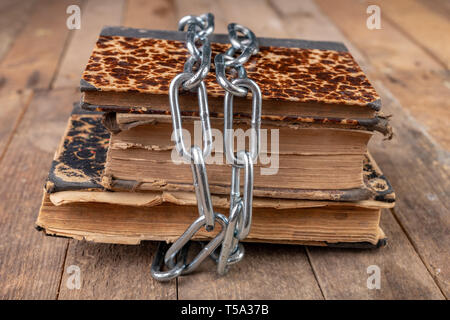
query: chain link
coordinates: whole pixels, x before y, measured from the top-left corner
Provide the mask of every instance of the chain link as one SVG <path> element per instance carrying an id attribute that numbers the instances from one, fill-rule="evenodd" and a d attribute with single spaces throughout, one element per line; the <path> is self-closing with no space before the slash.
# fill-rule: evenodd
<path id="1" fill-rule="evenodd" d="M 226 52 L 216 55 L 214 62 L 215 64 L 217 82 L 228 92 L 236 96 L 245 97 L 247 94 L 247 89 L 235 84 L 227 79 L 226 74 L 226 68 L 233 68 L 237 73 L 239 78 L 246 79 L 247 75 L 243 65 L 245 63 L 249 60 L 252 55 L 256 54 L 259 50 L 258 42 L 255 35 L 250 29 L 235 23 L 230 23 L 228 27 L 229 38 L 232 45 Z M 244 39 L 239 39 L 238 32 L 242 33 L 244 35 Z M 236 57 L 233 56 L 240 51 L 240 55 Z"/>
<path id="2" fill-rule="evenodd" d="M 182 83 L 190 79 L 191 74 L 185 73 L 181 73 L 174 78 L 170 84 L 169 89 L 169 100 L 171 109 L 173 130 L 174 132 L 175 146 L 177 151 L 183 158 L 189 162 L 193 161 L 192 160 L 191 150 L 187 150 L 183 137 L 183 129 L 180 109 L 178 95 L 179 97 L 179 89 Z M 203 152 L 202 154 L 204 158 L 208 157 L 211 151 L 212 145 L 212 137 L 210 125 L 208 106 L 206 87 L 203 81 L 197 86 L 197 92 L 199 108 L 199 114 L 201 122 L 203 146 Z"/>
<path id="3" fill-rule="evenodd" d="M 219 213 L 215 213 L 215 220 L 221 225 L 222 229 L 207 245 L 203 247 L 199 254 L 188 264 L 184 263 L 183 271 L 181 271 L 181 275 L 190 273 L 196 269 L 204 259 L 210 255 L 223 241 L 227 228 L 228 221 L 226 217 Z M 164 258 L 165 264 L 171 268 L 176 268 L 175 259 L 181 250 L 185 247 L 200 228 L 206 225 L 206 220 L 205 216 L 201 216 L 188 227 L 188 228 L 171 246 L 167 251 Z"/>
<path id="4" fill-rule="evenodd" d="M 226 90 L 224 101 L 224 145 L 227 162 L 232 165 L 229 218 L 214 212 L 211 197 L 205 163 L 205 159 L 210 155 L 212 147 L 212 138 L 209 115 L 206 86 L 203 81 L 210 70 L 211 48 L 208 36 L 214 31 L 214 16 L 208 13 L 197 16 L 188 15 L 180 19 L 178 27 L 179 31 L 186 31 L 186 47 L 190 54 L 184 66 L 184 72 L 176 76 L 170 84 L 169 95 L 176 150 L 185 159 L 190 162 L 197 201 L 199 216 L 171 246 L 161 243 L 151 267 L 151 276 L 160 281 L 166 281 L 194 271 L 208 255 L 217 262 L 217 272 L 222 275 L 226 273 L 229 265 L 239 262 L 244 257 L 244 248 L 239 242 L 247 237 L 250 231 L 252 216 L 253 184 L 253 165 L 257 160 L 259 153 L 261 106 L 261 93 L 257 84 L 248 78 L 243 64 L 258 52 L 258 44 L 254 33 L 246 27 L 233 23 L 227 25 L 231 47 L 224 53 L 215 56 L 216 81 Z M 182 122 L 178 97 L 180 88 L 197 92 L 202 132 L 203 149 L 195 145 L 188 150 L 184 143 Z M 250 151 L 240 150 L 234 155 L 233 114 L 233 96 L 246 97 L 249 90 L 252 94 L 252 110 Z M 187 263 L 186 259 L 189 242 L 199 229 L 203 227 L 208 231 L 212 231 L 217 221 L 221 226 L 221 230 L 199 253 L 191 262 Z M 227 69 L 236 70 L 237 78 L 228 81 L 226 74 Z M 240 194 L 240 169 L 244 169 L 244 178 L 243 195 Z M 221 245 L 220 254 L 214 251 Z M 244 37 L 237 37 L 240 32 Z M 167 271 L 162 271 L 165 264 Z"/>
<path id="5" fill-rule="evenodd" d="M 250 89 L 252 93 L 252 113 L 250 133 L 250 151 L 252 163 L 256 162 L 259 153 L 260 147 L 261 96 L 261 93 L 258 85 L 252 80 L 247 78 L 243 79 L 233 79 L 231 83 L 242 88 Z M 234 155 L 234 141 L 233 118 L 233 103 L 235 94 L 231 91 L 225 92 L 224 105 L 224 145 L 227 162 L 236 165 L 242 165 Z"/>
<path id="6" fill-rule="evenodd" d="M 191 78 L 183 82 L 183 89 L 190 90 L 197 87 L 207 75 L 210 69 L 211 51 L 210 41 L 209 41 L 208 36 L 214 31 L 214 16 L 210 13 L 209 13 L 198 16 L 185 16 L 179 21 L 178 30 L 183 32 L 187 25 L 186 42 L 186 46 L 191 56 L 187 60 L 184 66 L 184 72 L 191 74 Z M 196 45 L 197 41 L 201 44 L 199 49 Z M 193 72 L 195 66 L 198 66 L 197 71 Z"/>

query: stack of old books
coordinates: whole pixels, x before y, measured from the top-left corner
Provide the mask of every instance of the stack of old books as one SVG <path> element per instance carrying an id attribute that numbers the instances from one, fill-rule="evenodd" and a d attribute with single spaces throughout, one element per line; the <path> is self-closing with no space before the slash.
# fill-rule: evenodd
<path id="1" fill-rule="evenodd" d="M 100 242 L 137 244 L 144 240 L 174 241 L 198 217 L 198 213 L 190 165 L 177 158 L 171 138 L 172 130 L 168 93 L 170 81 L 182 71 L 187 55 L 183 33 L 107 27 L 101 33 L 81 80 L 82 102 L 76 104 L 60 146 L 56 153 L 45 188 L 44 198 L 37 222 L 38 228 L 48 234 Z M 248 76 L 260 85 L 263 99 L 262 114 L 262 151 L 255 168 L 253 212 L 253 222 L 247 241 L 357 247 L 373 247 L 385 244 L 386 238 L 379 225 L 381 210 L 394 206 L 394 191 L 367 151 L 367 145 L 373 134 L 392 135 L 387 119 L 381 114 L 379 97 L 344 45 L 339 43 L 259 38 L 260 52 L 246 64 Z M 216 148 L 207 162 L 207 172 L 215 211 L 228 215 L 231 168 L 224 160 L 222 145 L 224 92 L 216 82 L 213 67 L 206 81 L 214 140 Z M 181 99 L 183 126 L 190 131 L 185 136 L 187 146 L 200 139 L 196 93 L 184 92 Z M 244 141 L 251 114 L 250 97 L 235 99 L 234 116 L 237 141 Z M 211 36 L 213 53 L 222 52 L 229 46 L 226 35 Z M 203 240 L 214 235 L 203 230 L 194 239 Z"/>

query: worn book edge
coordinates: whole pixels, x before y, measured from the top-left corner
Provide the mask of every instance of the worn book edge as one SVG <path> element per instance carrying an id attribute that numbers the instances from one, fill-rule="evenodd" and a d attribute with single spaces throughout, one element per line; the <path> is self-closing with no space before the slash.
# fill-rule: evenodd
<path id="1" fill-rule="evenodd" d="M 261 50 L 276 50 L 278 54 L 292 57 L 296 53 L 291 48 L 296 48 L 314 52 L 328 52 L 345 55 L 346 58 L 338 62 L 336 66 L 331 66 L 331 61 L 326 55 L 320 59 L 324 64 L 317 64 L 325 67 L 330 64 L 328 71 L 335 71 L 337 75 L 344 76 L 341 82 L 348 76 L 360 77 L 359 81 L 349 82 L 345 90 L 356 90 L 358 98 L 350 98 L 350 92 L 337 91 L 333 98 L 321 99 L 319 94 L 312 93 L 311 96 L 302 94 L 298 95 L 290 91 L 286 94 L 280 95 L 278 91 L 265 95 L 264 90 L 271 90 L 263 87 L 263 97 L 289 101 L 329 101 L 333 104 L 340 104 L 364 106 L 378 112 L 381 108 L 381 101 L 365 75 L 349 53 L 344 44 L 336 42 L 322 41 L 313 41 L 293 39 L 258 38 Z M 100 58 L 104 51 L 120 47 L 128 50 L 141 49 L 135 52 L 141 58 L 146 57 L 142 51 L 148 46 L 152 46 L 153 41 L 169 41 L 172 50 L 184 50 L 185 32 L 136 29 L 119 27 L 105 27 L 102 32 L 80 83 L 80 87 L 82 92 L 105 91 L 123 91 L 144 92 L 150 94 L 160 94 L 167 90 L 166 85 L 162 90 L 152 84 L 149 88 L 154 88 L 145 90 L 144 86 L 135 88 L 130 84 L 128 89 L 112 85 L 107 85 L 97 77 L 98 68 L 102 67 Z M 211 43 L 219 45 L 221 50 L 228 41 L 228 36 L 223 34 L 214 34 L 210 36 Z M 323 84 L 331 84 L 335 82 L 327 82 L 327 78 L 323 76 L 307 80 L 318 85 Z M 214 89 L 213 95 L 223 95 L 223 92 L 216 92 L 218 87 Z M 127 65 L 125 60 L 119 67 L 127 69 Z M 303 65 L 295 59 L 297 64 L 304 66 L 307 61 L 303 61 Z M 310 75 L 315 70 L 305 73 Z M 282 52 L 283 48 L 290 52 Z M 170 41 L 178 43 L 175 46 Z M 125 79 L 121 78 L 121 85 Z M 97 81 L 100 87 L 95 86 Z M 281 70 L 275 69 L 277 73 Z M 292 73 L 293 69 L 288 71 Z"/>
<path id="2" fill-rule="evenodd" d="M 103 125 L 101 113 L 82 110 L 79 105 L 75 105 L 67 130 L 59 149 L 54 158 L 45 187 L 48 193 L 72 190 L 104 190 L 101 183 L 101 179 L 104 169 L 109 141 L 109 133 Z M 371 156 L 367 154 L 367 160 L 364 166 L 364 180 L 367 188 L 342 190 L 303 190 L 296 195 L 298 199 L 309 200 L 354 201 L 359 201 L 372 199 L 378 201 L 390 203 L 395 202 L 395 194 L 389 182 L 376 165 Z M 114 181 L 123 185 L 123 190 L 130 191 L 134 189 L 137 183 L 132 181 Z"/>
<path id="3" fill-rule="evenodd" d="M 100 210 L 102 205 L 75 203 L 54 207 L 48 199 L 49 195 L 44 193 L 42 205 L 36 224 L 38 230 L 43 231 L 46 235 L 59 236 L 95 242 L 125 244 L 138 244 L 143 241 L 152 240 L 172 242 L 178 237 L 180 226 L 176 227 L 179 231 L 166 233 L 161 231 L 154 233 L 153 229 L 161 225 L 162 213 L 170 212 L 170 206 L 156 206 L 162 208 L 155 212 L 145 209 L 136 210 L 128 206 L 119 206 L 107 204 L 100 215 L 105 218 L 95 217 L 96 210 Z M 304 228 L 300 235 L 296 235 L 301 239 L 285 239 L 289 233 L 271 238 L 265 238 L 262 233 L 261 225 L 268 218 L 260 217 L 259 211 L 255 213 L 255 222 L 259 221 L 259 226 L 246 241 L 251 242 L 265 242 L 287 244 L 317 245 L 322 246 L 360 248 L 373 248 L 385 245 L 387 240 L 379 226 L 375 228 L 375 233 L 366 233 L 357 232 L 345 237 L 342 232 L 334 234 L 333 232 L 328 235 L 322 232 L 311 233 Z M 196 207 L 192 206 L 180 210 L 189 212 L 188 216 L 184 218 L 182 224 L 188 223 L 191 215 L 195 216 Z M 202 241 L 209 239 L 212 235 L 201 231 L 194 239 Z M 129 229 L 133 223 L 140 223 L 141 227 Z M 374 238 L 369 241 L 358 241 L 359 238 Z M 337 240 L 343 237 L 348 238 L 345 242 Z M 150 217 L 154 214 L 158 215 L 155 221 Z M 378 218 L 372 217 L 371 220 L 378 219 L 380 212 L 377 213 Z M 112 229 L 108 229 L 105 225 L 111 225 Z M 278 218 L 277 225 L 281 224 Z M 309 211 L 313 208 L 305 208 Z M 169 228 L 168 224 L 163 228 Z M 126 230 L 134 230 L 133 233 Z M 93 222 L 88 223 L 88 219 Z"/>
<path id="4" fill-rule="evenodd" d="M 88 171 L 91 175 L 81 170 L 86 167 L 101 169 L 102 163 L 104 166 L 104 158 L 105 148 L 109 139 L 109 134 L 105 134 L 106 130 L 101 124 L 101 114 L 97 113 L 87 112 L 76 106 L 73 111 L 67 130 L 60 147 L 55 155 L 56 164 L 52 165 L 53 171 L 58 167 L 57 163 L 61 163 L 61 155 L 68 150 L 71 150 L 69 158 L 74 158 L 79 161 L 78 165 L 65 167 L 66 170 L 59 170 L 57 173 L 51 171 L 45 188 L 44 197 L 52 196 L 46 192 L 54 192 L 58 193 L 57 189 L 61 187 L 68 191 L 92 193 L 105 193 L 98 183 L 100 174 L 94 174 L 95 170 Z M 142 239 L 130 237 L 121 239 L 107 236 L 97 235 L 87 233 L 75 235 L 73 234 L 69 235 L 63 230 L 58 230 L 46 229 L 45 226 L 37 226 L 37 229 L 43 231 L 48 235 L 61 236 L 67 236 L 73 238 L 99 242 L 139 244 Z M 376 244 L 367 242 L 355 243 L 333 243 L 313 241 L 314 242 L 296 242 L 296 244 L 315 245 L 320 245 L 334 247 L 371 248 L 380 247 L 386 245 L 386 237 L 380 228 L 379 230 L 379 239 Z M 381 201 L 386 203 L 390 206 L 394 201 L 394 195 L 390 187 L 389 190 L 385 190 L 385 194 L 380 193 L 377 201 Z M 373 160 L 366 164 L 370 166 L 378 173 L 371 173 L 373 179 L 384 178 Z M 84 146 L 86 137 L 88 140 L 88 146 L 87 151 L 94 147 L 95 155 L 91 153 L 80 155 L 79 151 L 85 150 Z M 78 148 L 68 148 L 66 147 L 75 141 L 78 143 Z M 65 180 L 69 177 L 75 177 L 77 181 Z M 368 203 L 361 202 L 360 205 L 364 206 L 369 203 L 374 204 L 374 202 L 366 202 Z M 51 180 L 57 175 L 58 180 Z M 287 241 L 279 243 L 293 243 Z M 74 154 L 79 154 L 75 158 Z M 62 177 L 61 173 L 66 173 Z"/>

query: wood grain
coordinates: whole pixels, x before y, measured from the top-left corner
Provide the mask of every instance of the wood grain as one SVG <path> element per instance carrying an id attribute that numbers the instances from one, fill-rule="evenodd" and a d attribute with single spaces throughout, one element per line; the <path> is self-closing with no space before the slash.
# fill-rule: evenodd
<path id="1" fill-rule="evenodd" d="M 35 4 L 35 0 L 25 0 L 21 1 L 11 0 L 3 0 L 0 4 L 0 61 L 6 53 L 14 41 L 17 35 L 26 23 L 26 22 L 30 15 L 34 4 Z"/>
<path id="2" fill-rule="evenodd" d="M 175 10 L 175 15 L 176 21 L 187 15 L 198 15 L 209 12 L 214 14 L 215 18 L 215 24 L 214 33 L 227 33 L 227 24 L 231 22 L 226 20 L 223 14 L 223 4 L 218 1 L 200 0 L 184 1 L 186 0 L 174 0 Z"/>
<path id="3" fill-rule="evenodd" d="M 245 258 L 240 262 L 230 267 L 229 272 L 224 276 L 218 276 L 215 263 L 210 259 L 205 260 L 196 273 L 178 279 L 178 299 L 323 299 L 322 295 L 306 256 L 304 247 L 299 246 L 258 244 L 245 244 Z M 191 252 L 198 252 L 200 246 L 192 245 Z"/>
<path id="4" fill-rule="evenodd" d="M 221 15 L 224 16 L 227 23 L 236 22 L 241 24 L 251 29 L 259 37 L 286 37 L 286 32 L 285 32 L 281 21 L 274 10 L 269 6 L 267 2 L 262 2 L 258 0 L 248 0 L 244 1 L 240 0 L 221 0 L 219 1 L 221 8 Z"/>
<path id="5" fill-rule="evenodd" d="M 150 268 L 157 245 L 155 242 L 147 243 L 137 246 L 98 244 L 72 240 L 68 251 L 58 299 L 172 299 L 176 299 L 176 289 L 175 280 L 165 283 L 158 282 L 151 277 Z M 71 289 L 67 284 L 72 271 L 68 268 L 73 265 L 80 268 L 81 284 L 80 289 Z"/>
<path id="6" fill-rule="evenodd" d="M 74 91 L 54 91 L 50 93 L 43 91 L 36 94 L 20 126 L 17 131 L 0 167 L 0 174 L 3 182 L 0 187 L 2 198 L 0 205 L 0 297 L 4 299 L 56 299 L 67 243 L 66 239 L 45 237 L 34 230 L 35 222 L 42 197 L 43 185 L 55 150 L 66 125 L 67 117 L 76 94 Z"/>
<path id="7" fill-rule="evenodd" d="M 18 127 L 32 95 L 32 89 L 40 89 L 49 87 L 63 49 L 65 40 L 68 35 L 68 31 L 65 25 L 66 14 L 65 9 L 69 1 L 58 1 L 44 0 L 33 6 L 30 1 L 17 2 L 13 3 L 5 2 L 0 14 L 1 27 L 4 22 L 9 27 L 2 30 L 0 38 L 0 57 L 4 55 L 0 62 L 0 103 L 2 107 L 0 111 L 0 161 L 11 139 L 14 130 Z M 15 40 L 9 38 L 15 35 Z M 2 54 L 1 50 L 8 51 Z M 75 1 L 71 3 L 80 3 Z M 2 32 L 6 30 L 10 32 Z"/>
<path id="8" fill-rule="evenodd" d="M 446 69 L 413 40 L 388 19 L 382 19 L 382 30 L 370 30 L 366 28 L 367 10 L 368 2 L 357 2 L 349 0 L 328 1 L 316 0 L 320 7 L 357 48 L 366 56 L 373 69 L 367 70 L 370 79 L 377 79 L 383 82 L 386 86 L 397 98 L 405 109 L 410 111 L 419 121 L 434 139 L 446 149 L 450 151 L 450 136 L 447 131 L 450 126 L 450 92 L 449 87 L 450 75 Z M 349 15 L 353 19 L 348 19 Z"/>
<path id="9" fill-rule="evenodd" d="M 2 106 L 0 110 L 0 163 L 10 142 L 12 138 L 12 134 L 19 124 L 24 113 L 33 95 L 33 91 L 30 88 L 21 92 L 14 92 L 7 94 L 0 95 L 0 103 Z"/>
<path id="10" fill-rule="evenodd" d="M 150 1 L 146 0 L 127 0 L 125 9 L 123 25 L 128 27 L 153 29 L 162 30 L 176 30 L 177 26 L 177 19 L 174 18 L 174 9 L 172 1 L 162 0 L 154 0 Z"/>
<path id="11" fill-rule="evenodd" d="M 433 11 L 430 7 L 418 0 L 403 0 L 389 1 L 383 0 L 381 1 L 370 1 L 371 4 L 378 4 L 382 11 L 383 16 L 387 18 L 398 27 L 409 37 L 438 61 L 445 68 L 450 69 L 450 15 L 446 15 Z M 435 1 L 427 1 L 431 3 Z"/>
<path id="12" fill-rule="evenodd" d="M 383 171 L 389 178 L 397 195 L 395 215 L 405 230 L 413 245 L 442 290 L 448 299 L 450 292 L 450 271 L 447 267 L 450 263 L 450 257 L 444 248 L 450 248 L 450 239 L 448 232 L 450 225 L 449 209 L 450 193 L 450 180 L 448 168 L 448 154 L 430 141 L 415 119 L 405 113 L 403 107 L 382 84 L 376 82 L 375 85 L 384 102 L 386 110 L 396 116 L 392 118 L 392 127 L 397 128 L 395 138 L 388 145 L 378 137 L 371 141 L 370 149 Z"/>
<path id="13" fill-rule="evenodd" d="M 319 0 L 322 7 L 342 29 L 346 31 L 356 45 L 367 54 L 369 63 L 374 61 L 375 66 L 372 73 L 378 80 L 373 83 L 382 98 L 384 112 L 395 116 L 391 119 L 395 132 L 395 138 L 388 144 L 375 137 L 370 146 L 376 160 L 393 185 L 397 195 L 395 214 L 421 258 L 447 298 L 450 293 L 450 274 L 448 267 L 450 259 L 448 253 L 441 249 L 450 247 L 448 232 L 450 224 L 448 203 L 450 186 L 449 173 L 449 155 L 447 151 L 435 143 L 421 123 L 424 117 L 433 118 L 433 123 L 444 132 L 448 132 L 448 109 L 448 93 L 441 95 L 436 90 L 441 90 L 432 78 L 425 78 L 419 84 L 427 87 L 417 87 L 417 74 L 425 75 L 424 70 L 443 70 L 437 62 L 385 21 L 383 25 L 383 34 L 378 30 L 370 36 L 360 28 L 355 27 L 349 19 L 343 22 L 336 10 L 331 10 L 336 2 L 326 4 Z M 357 13 L 364 8 L 363 4 L 357 5 L 353 2 L 339 1 L 339 5 L 355 17 L 353 23 L 363 23 Z M 396 70 L 395 76 L 402 79 L 403 91 L 398 90 L 398 84 L 392 85 L 390 81 L 384 81 L 387 75 L 381 71 L 390 62 L 391 71 Z M 422 103 L 420 111 L 414 113 L 420 122 L 413 118 L 403 107 L 408 108 L 412 106 L 406 102 L 411 100 L 427 101 Z M 393 59 L 382 61 L 381 56 L 392 53 Z M 382 43 L 389 43 L 390 50 Z"/>
<path id="14" fill-rule="evenodd" d="M 1 255 L 0 268 L 0 297 L 4 299 L 21 298 L 41 298 L 54 299 L 57 294 L 67 241 L 62 239 L 48 239 L 34 231 L 34 222 L 42 195 L 42 185 L 55 149 L 59 141 L 58 134 L 62 133 L 65 126 L 67 113 L 74 97 L 73 93 L 61 92 L 49 95 L 47 91 L 40 92 L 27 110 L 28 103 L 32 94 L 30 88 L 47 88 L 50 84 L 68 33 L 65 23 L 65 9 L 70 1 L 41 1 L 34 9 L 27 20 L 29 8 L 23 7 L 23 17 L 26 22 L 25 26 L 15 39 L 0 63 L 0 99 L 3 106 L 0 112 L 0 122 L 4 124 L 0 138 L 2 142 L 0 175 L 4 183 L 1 188 L 2 200 L 0 204 Z M 66 102 L 67 110 L 60 106 Z M 18 23 L 25 23 L 20 18 Z M 15 15 L 13 10 L 11 17 Z"/>
<path id="15" fill-rule="evenodd" d="M 450 15 L 450 2 L 447 0 L 435 0 L 431 1 L 427 0 L 419 0 L 419 2 L 423 5 L 427 6 L 430 10 L 432 10 L 436 13 L 441 15 L 444 17 L 448 18 Z"/>
<path id="16" fill-rule="evenodd" d="M 357 55 L 365 58 L 365 69 L 369 71 L 369 79 L 387 79 L 380 75 L 380 69 L 384 71 L 387 63 L 399 68 L 403 62 L 402 70 L 417 70 L 417 66 L 414 61 L 415 57 L 411 57 L 404 52 L 398 53 L 398 58 L 389 59 L 378 57 L 377 59 L 373 58 L 374 54 L 385 55 L 381 50 L 387 48 L 381 39 L 375 39 L 366 33 L 365 22 L 365 6 L 351 1 L 340 1 L 332 2 L 318 1 L 323 9 L 334 18 L 340 16 L 334 20 L 345 34 L 340 33 L 332 23 L 325 17 L 318 7 L 310 3 L 305 11 L 304 7 L 305 3 L 296 3 L 297 7 L 292 4 L 288 15 L 281 17 L 286 29 L 294 23 L 293 19 L 298 19 L 300 14 L 304 14 L 315 17 L 312 19 L 303 19 L 308 26 L 301 29 L 301 20 L 297 20 L 296 29 L 291 29 L 291 33 L 297 30 L 310 30 L 309 34 L 314 37 L 322 37 L 314 32 L 324 32 L 332 38 L 328 40 L 344 40 L 348 33 L 350 41 L 360 50 L 360 45 L 375 42 L 370 48 Z M 381 137 L 377 137 L 372 145 L 377 145 L 377 149 L 374 155 L 386 175 L 394 185 L 397 195 L 397 209 L 405 193 L 408 197 L 409 202 L 420 204 L 424 197 L 419 200 L 416 193 L 422 191 L 423 184 L 427 185 L 426 179 L 437 182 L 436 191 L 440 191 L 447 184 L 441 173 L 431 174 L 432 179 L 427 173 L 425 168 L 418 169 L 421 175 L 413 176 L 408 172 L 416 172 L 417 168 L 412 162 L 415 158 L 414 154 L 419 153 L 424 154 L 419 147 L 412 152 L 405 151 L 405 146 L 414 146 L 416 142 L 415 138 L 403 133 L 408 131 L 411 127 L 409 118 L 400 105 L 394 105 L 387 100 L 387 95 L 392 96 L 386 88 L 377 81 L 376 85 L 377 91 L 383 95 L 383 109 L 385 113 L 394 114 L 393 121 L 394 128 L 401 128 L 394 142 L 381 141 Z M 448 224 L 444 215 L 446 211 L 444 207 L 435 206 L 433 211 L 434 217 L 429 218 L 429 231 L 436 229 L 437 234 L 435 239 L 423 236 L 418 228 L 422 225 L 417 221 L 408 234 L 414 233 L 422 241 L 447 243 L 441 228 L 431 225 L 438 224 L 443 225 L 442 229 L 446 230 Z M 407 49 L 420 53 L 421 49 L 406 39 L 398 32 L 390 30 L 397 38 L 388 44 L 396 47 L 395 41 L 403 42 Z M 441 68 L 434 60 L 422 52 L 425 56 L 422 62 L 427 63 L 427 68 Z M 423 211 L 416 212 L 417 208 L 412 207 L 403 209 L 405 218 L 412 215 L 421 216 Z M 335 288 L 329 291 L 329 296 L 339 296 L 339 291 L 343 289 L 336 278 Z M 440 267 L 442 276 L 442 266 L 446 266 L 445 253 L 434 258 Z M 409 250 L 409 259 L 416 260 L 424 255 Z M 428 149 L 434 145 L 426 137 L 420 148 Z M 351 260 L 355 263 L 362 262 L 365 258 L 354 253 Z M 386 171 L 387 161 L 396 164 L 396 174 L 392 168 Z M 423 248 L 422 252 L 433 252 L 435 245 L 429 244 L 431 248 Z M 396 182 L 406 176 L 411 178 L 408 182 Z M 432 275 L 437 274 L 432 268 L 427 269 Z M 422 178 L 423 171 L 427 174 L 427 178 Z M 320 271 L 316 270 L 318 277 L 320 282 Z M 348 20 L 348 15 L 357 18 Z M 411 188 L 416 188 L 415 192 L 411 193 Z M 311 262 L 316 263 L 311 255 Z M 399 190 L 398 184 L 404 186 Z M 409 92 L 415 91 L 410 87 Z M 387 237 L 391 238 L 388 230 Z M 442 109 L 439 105 L 434 107 Z M 411 99 L 417 96 L 411 95 Z M 417 248 L 415 242 L 413 248 Z M 380 255 L 384 255 L 381 249 Z M 280 7 L 284 4 L 279 2 Z M 363 24 L 364 28 L 358 27 Z M 330 284 L 320 284 L 326 286 Z M 293 36 L 299 37 L 299 34 Z M 399 143 L 394 145 L 395 141 Z M 396 241 L 395 237 L 392 241 Z"/>
<path id="17" fill-rule="evenodd" d="M 155 250 L 155 244 L 143 244 L 139 246 L 108 245 L 80 242 L 71 239 L 68 247 L 63 276 L 58 299 L 176 299 L 176 288 L 175 281 L 163 285 L 153 280 L 150 275 L 150 267 L 152 259 L 152 255 Z M 75 33 L 65 55 L 54 87 L 74 86 L 79 80 L 101 28 L 105 25 L 120 25 L 125 6 L 123 0 L 107 1 L 97 1 L 89 0 L 83 9 L 82 29 Z M 152 27 L 149 22 L 154 21 L 160 11 L 156 10 L 153 15 L 149 15 L 152 9 L 156 9 L 158 1 L 128 1 L 124 24 L 133 26 Z M 66 269 L 71 265 L 76 265 L 81 268 L 82 286 L 80 290 L 69 290 L 66 284 L 69 276 Z M 152 28 L 157 28 L 156 23 Z"/>
<path id="18" fill-rule="evenodd" d="M 380 249 L 368 250 L 346 249 L 323 249 L 319 247 L 308 247 L 308 252 L 314 270 L 317 276 L 326 299 L 444 299 L 442 294 L 396 221 L 390 211 L 385 210 L 382 215 L 381 224 L 389 239 L 387 247 Z M 381 289 L 367 289 L 367 279 L 373 272 L 367 273 L 367 268 L 373 265 L 380 267 Z"/>
<path id="19" fill-rule="evenodd" d="M 323 41 L 336 41 L 344 43 L 347 47 L 352 55 L 364 71 L 367 72 L 369 68 L 363 54 L 357 50 L 354 46 L 334 25 L 330 24 L 329 20 L 318 8 L 316 3 L 311 0 L 300 1 L 282 0 L 270 0 L 269 4 L 278 15 L 280 19 L 283 23 L 283 27 L 286 34 L 284 37 L 288 37 L 296 39 L 305 39 Z"/>
<path id="20" fill-rule="evenodd" d="M 78 87 L 83 72 L 88 61 L 102 27 L 108 25 L 121 25 L 122 13 L 125 0 L 88 0 L 84 5 L 82 9 L 81 28 L 78 30 L 74 30 L 70 42 L 67 46 L 65 55 L 61 62 L 60 67 L 53 85 L 54 88 L 71 87 Z"/>
<path id="21" fill-rule="evenodd" d="M 0 93 L 14 91 L 25 88 L 30 88 L 43 89 L 48 88 L 51 82 L 58 64 L 59 59 L 64 47 L 65 41 L 69 33 L 66 23 L 67 16 L 66 11 L 67 6 L 74 4 L 80 5 L 80 1 L 62 0 L 42 0 L 35 6 L 32 14 L 29 18 L 28 22 L 16 39 L 13 45 L 0 64 L 0 78 L 2 78 L 2 84 L 0 87 Z"/>

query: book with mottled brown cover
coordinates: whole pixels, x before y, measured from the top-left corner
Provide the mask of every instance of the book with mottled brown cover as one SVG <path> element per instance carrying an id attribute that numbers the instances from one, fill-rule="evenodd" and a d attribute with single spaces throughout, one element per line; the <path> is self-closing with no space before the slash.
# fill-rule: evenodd
<path id="1" fill-rule="evenodd" d="M 361 127 L 371 130 L 377 130 L 387 135 L 391 133 L 386 117 L 381 114 L 381 100 L 362 70 L 343 44 L 334 42 L 311 41 L 287 39 L 258 38 L 261 51 L 249 60 L 245 65 L 249 78 L 253 79 L 261 88 L 263 103 L 262 119 L 276 121 L 314 123 L 322 124 L 331 123 L 338 125 Z M 170 81 L 182 70 L 188 54 L 184 44 L 185 34 L 181 32 L 160 31 L 114 27 L 106 27 L 102 31 L 83 74 L 80 86 L 83 93 L 83 108 L 118 113 L 157 114 L 169 114 L 168 93 Z M 223 101 L 224 91 L 216 82 L 213 63 L 211 70 L 205 81 L 208 92 L 210 113 L 212 117 L 223 117 Z M 183 115 L 198 115 L 195 92 L 183 92 Z M 235 117 L 250 118 L 249 95 L 246 99 L 235 99 Z M 226 35 L 215 34 L 211 36 L 213 56 L 229 47 Z"/>

